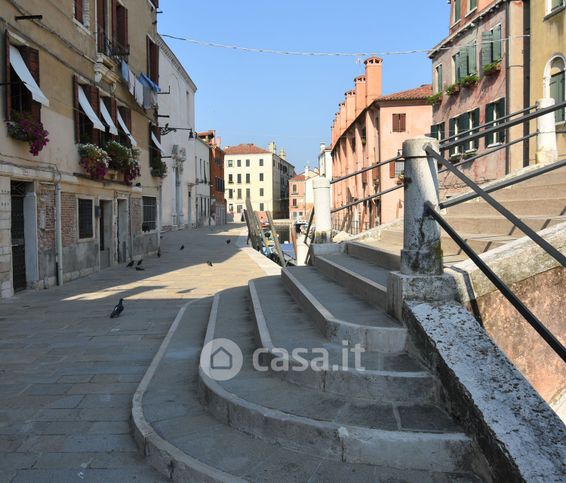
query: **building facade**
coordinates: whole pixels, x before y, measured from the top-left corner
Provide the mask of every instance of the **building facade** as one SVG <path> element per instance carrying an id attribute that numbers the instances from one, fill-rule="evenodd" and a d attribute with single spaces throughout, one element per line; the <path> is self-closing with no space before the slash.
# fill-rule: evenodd
<path id="1" fill-rule="evenodd" d="M 211 193 L 210 156 L 208 144 L 196 135 L 194 140 L 195 144 L 195 171 L 196 183 L 191 193 L 191 199 L 194 200 L 194 212 L 195 226 L 204 226 L 212 224 L 211 215 Z"/>
<path id="2" fill-rule="evenodd" d="M 558 104 L 566 99 L 565 73 L 566 69 L 566 0 L 542 0 L 540 1 L 531 1 L 531 12 L 530 25 L 531 43 L 537 47 L 531 50 L 530 81 L 530 102 L 533 106 L 538 99 L 552 97 Z M 556 123 L 558 160 L 566 158 L 566 125 L 564 109 L 555 113 Z M 536 158 L 536 143 L 531 142 L 530 159 L 536 161 L 544 161 Z M 537 127 L 531 126 L 532 131 Z"/>
<path id="3" fill-rule="evenodd" d="M 156 95 L 159 90 L 159 50 L 157 46 L 157 0 L 145 1 L 78 0 L 59 3 L 37 0 L 1 1 L 3 57 L 1 108 L 6 123 L 0 131 L 0 236 L 1 240 L 0 279 L 2 297 L 11 296 L 15 291 L 27 288 L 46 288 L 155 251 L 159 244 L 159 189 L 164 171 L 159 148 L 159 130 L 156 123 Z M 17 21 L 15 17 L 37 14 L 42 18 Z"/>
<path id="4" fill-rule="evenodd" d="M 527 77 L 529 57 L 529 40 L 525 33 L 529 11 L 528 6 L 529 2 L 504 0 L 450 0 L 451 7 L 449 35 L 433 48 L 429 56 L 432 60 L 434 105 L 431 134 L 440 139 L 451 137 L 458 140 L 458 134 L 487 123 L 494 127 L 500 119 L 529 105 Z M 528 141 L 493 152 L 471 163 L 461 165 L 462 171 L 477 182 L 483 182 L 499 178 L 528 164 Z M 521 138 L 526 134 L 521 125 L 505 131 L 496 133 L 475 141 L 456 146 L 446 154 L 453 162 L 458 162 L 504 143 L 509 140 Z M 440 181 L 448 191 L 457 190 L 461 187 L 452 177 L 443 177 Z"/>
<path id="5" fill-rule="evenodd" d="M 307 221 L 314 206 L 314 193 L 312 181 L 315 178 L 319 175 L 318 171 L 309 170 L 308 166 L 303 173 L 290 179 L 289 184 L 289 219 L 294 222 Z"/>
<path id="6" fill-rule="evenodd" d="M 199 133 L 199 138 L 208 144 L 209 148 L 210 181 L 211 205 L 211 216 L 212 222 L 216 225 L 222 225 L 226 223 L 226 203 L 224 191 L 225 190 L 224 169 L 224 160 L 225 154 L 221 147 L 221 138 L 217 137 L 214 130 Z"/>
<path id="7" fill-rule="evenodd" d="M 332 126 L 332 175 L 337 178 L 397 156 L 404 140 L 429 132 L 432 110 L 427 98 L 431 95 L 431 85 L 423 85 L 418 88 L 382 96 L 382 59 L 374 57 L 365 60 L 366 74 L 355 79 L 355 89 L 346 92 L 346 99 L 340 105 Z M 333 217 L 334 229 L 345 229 L 348 224 L 353 232 L 362 231 L 402 216 L 403 190 L 399 189 L 388 194 L 352 206 L 339 211 Z M 403 169 L 402 163 L 391 163 L 333 184 L 332 199 L 332 208 L 340 208 L 396 186 Z"/>
<path id="8" fill-rule="evenodd" d="M 167 175 L 163 180 L 160 197 L 161 223 L 163 230 L 177 230 L 192 226 L 195 220 L 194 214 L 189 208 L 191 190 L 196 186 L 195 151 L 194 133 L 195 129 L 195 95 L 197 90 L 196 86 L 183 66 L 162 38 L 158 35 L 157 40 L 160 51 L 160 81 L 163 93 L 158 96 L 161 130 L 161 143 L 167 156 L 164 160 L 167 166 Z"/>
<path id="9" fill-rule="evenodd" d="M 250 199 L 254 210 L 260 212 L 262 219 L 267 211 L 272 212 L 274 218 L 288 218 L 289 188 L 289 179 L 295 175 L 294 166 L 285 159 L 285 153 L 283 149 L 277 155 L 275 143 L 271 143 L 267 150 L 251 144 L 242 144 L 225 148 L 225 158 L 226 196 L 228 207 L 228 214 L 233 216 L 235 220 L 239 221 L 242 211 L 246 206 L 246 199 Z"/>

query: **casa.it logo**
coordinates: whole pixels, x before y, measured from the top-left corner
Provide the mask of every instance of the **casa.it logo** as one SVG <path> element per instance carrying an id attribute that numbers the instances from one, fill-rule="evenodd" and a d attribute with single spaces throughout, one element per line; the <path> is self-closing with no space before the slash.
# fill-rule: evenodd
<path id="1" fill-rule="evenodd" d="M 240 371 L 243 365 L 243 356 L 242 352 L 236 343 L 228 339 L 220 338 L 212 340 L 205 345 L 201 353 L 200 360 L 200 365 L 205 374 L 212 379 L 218 381 L 226 381 L 235 377 Z"/>

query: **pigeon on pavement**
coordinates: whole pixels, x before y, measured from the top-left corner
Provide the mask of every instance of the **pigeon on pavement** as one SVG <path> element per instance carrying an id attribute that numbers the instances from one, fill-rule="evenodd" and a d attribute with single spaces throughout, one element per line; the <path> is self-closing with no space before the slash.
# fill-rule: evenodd
<path id="1" fill-rule="evenodd" d="M 212 267 L 213 266 L 212 262 L 208 260 L 207 262 L 208 266 Z"/>
<path id="2" fill-rule="evenodd" d="M 184 250 L 185 246 L 183 244 L 180 248 L 180 250 Z"/>
<path id="3" fill-rule="evenodd" d="M 227 241 L 226 239 L 226 244 L 230 244 L 231 242 L 231 241 L 229 238 Z"/>
<path id="4" fill-rule="evenodd" d="M 137 266 L 135 267 L 136 271 L 142 271 L 146 270 L 142 267 Z"/>
<path id="5" fill-rule="evenodd" d="M 158 248 L 157 255 L 160 259 L 161 256 L 161 253 L 160 248 Z"/>
<path id="6" fill-rule="evenodd" d="M 114 308 L 110 316 L 110 318 L 115 318 L 120 316 L 120 315 L 124 309 L 123 302 L 123 298 L 120 298 L 119 302 L 118 303 Z"/>
<path id="7" fill-rule="evenodd" d="M 132 267 L 134 264 L 134 260 L 131 260 L 127 265 L 127 267 Z"/>
<path id="8" fill-rule="evenodd" d="M 140 266 L 142 264 L 143 260 L 144 259 L 140 259 L 137 264 L 137 266 Z"/>

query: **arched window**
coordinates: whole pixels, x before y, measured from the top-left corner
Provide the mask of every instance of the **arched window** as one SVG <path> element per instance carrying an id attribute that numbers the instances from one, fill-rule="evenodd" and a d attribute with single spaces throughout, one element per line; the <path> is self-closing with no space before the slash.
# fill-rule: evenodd
<path id="1" fill-rule="evenodd" d="M 548 62 L 545 69 L 544 82 L 544 96 L 554 98 L 556 103 L 563 103 L 566 99 L 566 85 L 565 81 L 566 73 L 566 59 L 561 55 L 557 55 Z M 561 122 L 565 121 L 565 108 L 556 111 L 556 122 Z"/>

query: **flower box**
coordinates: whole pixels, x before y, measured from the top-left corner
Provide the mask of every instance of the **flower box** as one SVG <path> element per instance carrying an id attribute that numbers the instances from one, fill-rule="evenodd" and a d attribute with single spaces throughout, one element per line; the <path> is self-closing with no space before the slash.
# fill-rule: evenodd
<path id="1" fill-rule="evenodd" d="M 34 156 L 38 156 L 39 152 L 45 147 L 49 141 L 49 132 L 45 130 L 41 121 L 36 121 L 26 114 L 16 113 L 12 113 L 12 120 L 8 122 L 8 132 L 9 136 L 18 141 L 27 142 L 29 143 L 29 152 Z"/>
<path id="2" fill-rule="evenodd" d="M 493 76 L 498 74 L 501 70 L 501 62 L 495 62 L 493 63 L 487 64 L 483 66 L 483 71 L 484 75 L 489 76 Z"/>
<path id="3" fill-rule="evenodd" d="M 457 95 L 460 91 L 460 85 L 458 84 L 453 84 L 446 87 L 445 92 L 448 96 Z"/>
<path id="4" fill-rule="evenodd" d="M 437 105 L 441 103 L 442 101 L 443 93 L 441 92 L 438 93 L 433 95 L 427 98 L 427 102 L 432 105 Z"/>
<path id="5" fill-rule="evenodd" d="M 459 83 L 462 87 L 471 88 L 475 86 L 479 83 L 479 77 L 477 74 L 473 74 L 463 77 L 459 82 Z"/>

